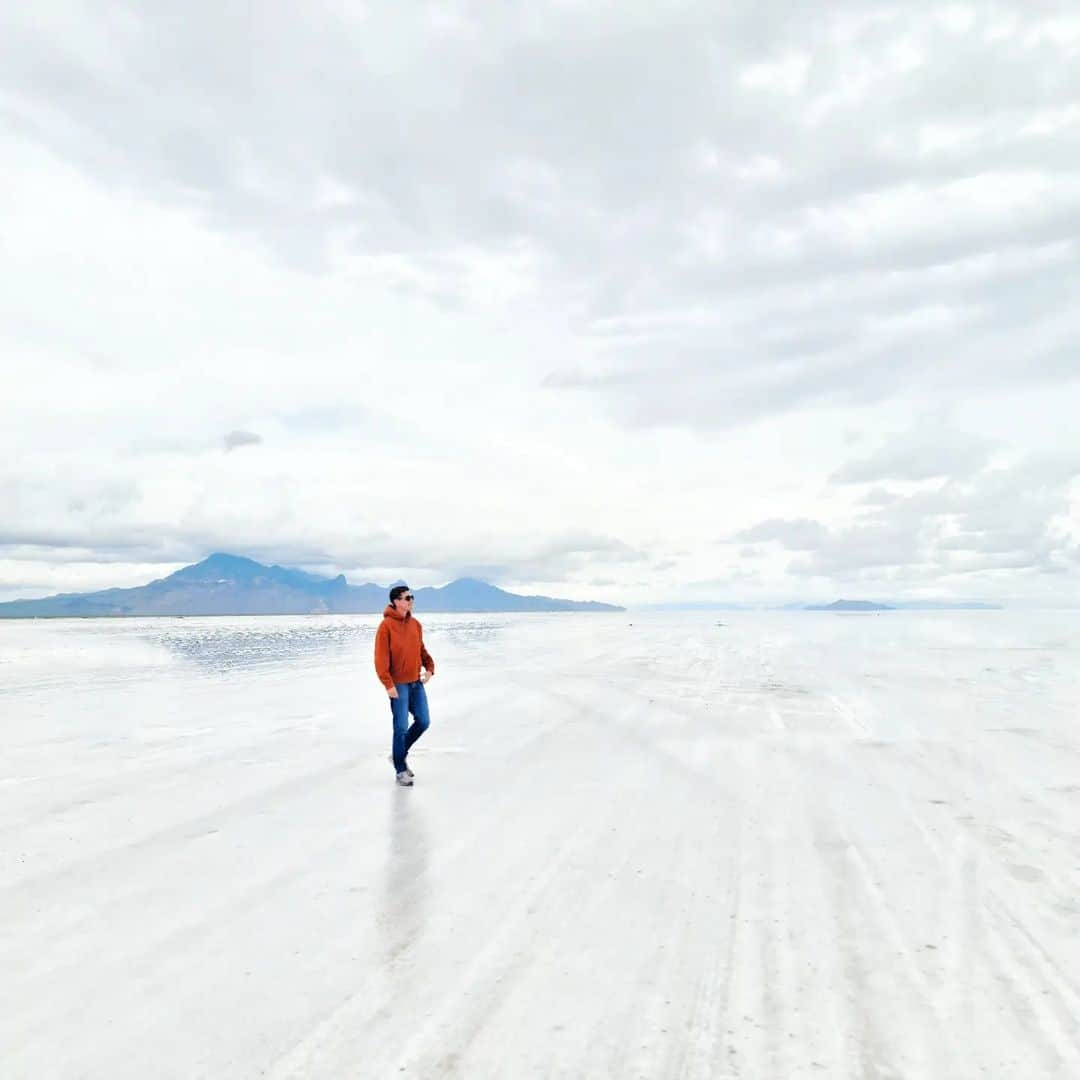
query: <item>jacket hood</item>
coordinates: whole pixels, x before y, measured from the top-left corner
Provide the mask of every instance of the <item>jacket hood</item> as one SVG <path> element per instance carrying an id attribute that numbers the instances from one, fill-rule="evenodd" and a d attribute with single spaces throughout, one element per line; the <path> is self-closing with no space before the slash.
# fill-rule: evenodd
<path id="1" fill-rule="evenodd" d="M 384 617 L 394 618 L 396 620 L 404 622 L 411 617 L 411 613 L 408 612 L 403 615 L 396 610 L 393 604 L 388 604 L 384 611 Z"/>

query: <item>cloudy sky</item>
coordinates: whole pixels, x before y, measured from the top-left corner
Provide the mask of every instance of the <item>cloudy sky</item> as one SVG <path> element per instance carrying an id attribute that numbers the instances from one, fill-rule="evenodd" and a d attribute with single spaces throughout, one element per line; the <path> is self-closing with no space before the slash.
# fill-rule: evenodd
<path id="1" fill-rule="evenodd" d="M 1040 604 L 1080 603 L 1080 16 L 1075 0 L 974 3 L 586 2 L 522 3 L 66 3 L 4 4 L 0 44 L 0 599 L 145 582 L 219 549 L 379 582 L 403 575 L 419 587 L 470 572 L 513 588 L 622 601 L 962 597 Z"/>

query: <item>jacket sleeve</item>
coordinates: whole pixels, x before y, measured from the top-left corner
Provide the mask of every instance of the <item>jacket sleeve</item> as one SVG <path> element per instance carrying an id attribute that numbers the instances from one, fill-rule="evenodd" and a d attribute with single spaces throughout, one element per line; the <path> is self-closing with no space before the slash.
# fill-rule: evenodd
<path id="1" fill-rule="evenodd" d="M 434 674 L 435 666 L 432 656 L 428 653 L 424 645 L 421 629 L 420 642 L 420 649 L 422 665 L 429 674 Z"/>
<path id="2" fill-rule="evenodd" d="M 377 676 L 387 690 L 391 689 L 394 685 L 390 672 L 390 639 L 389 630 L 384 621 L 379 627 L 375 636 L 374 663 Z"/>

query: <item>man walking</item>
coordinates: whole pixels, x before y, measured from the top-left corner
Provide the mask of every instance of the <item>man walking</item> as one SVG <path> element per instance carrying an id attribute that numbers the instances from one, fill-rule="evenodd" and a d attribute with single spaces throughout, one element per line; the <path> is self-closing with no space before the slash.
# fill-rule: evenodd
<path id="1" fill-rule="evenodd" d="M 390 601 L 375 637 L 375 670 L 389 697 L 393 723 L 392 758 L 396 774 L 396 782 L 402 786 L 412 786 L 414 774 L 407 764 L 408 750 L 430 725 L 425 685 L 434 675 L 434 661 L 423 645 L 421 624 L 412 616 L 414 596 L 407 586 L 399 585 L 392 588 L 389 595 Z M 410 712 L 414 718 L 412 725 L 407 724 Z"/>

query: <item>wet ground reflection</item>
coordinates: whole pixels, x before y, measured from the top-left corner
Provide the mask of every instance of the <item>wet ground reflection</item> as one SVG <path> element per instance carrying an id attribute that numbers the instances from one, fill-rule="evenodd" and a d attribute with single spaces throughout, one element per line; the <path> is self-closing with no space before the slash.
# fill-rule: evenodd
<path id="1" fill-rule="evenodd" d="M 148 629 L 148 635 L 176 655 L 209 671 L 222 672 L 299 662 L 309 659 L 325 659 L 348 651 L 363 643 L 373 641 L 375 628 L 373 623 L 328 622 L 318 621 L 304 622 L 293 619 L 279 622 L 262 619 L 242 623 L 232 622 L 214 623 L 180 620 Z"/>
<path id="2" fill-rule="evenodd" d="M 391 973 L 397 961 L 423 929 L 427 920 L 430 888 L 429 873 L 430 835 L 423 807 L 418 804 L 418 791 L 391 785 L 388 794 L 390 801 L 386 831 L 386 856 L 384 869 L 382 903 L 379 918 L 380 928 L 385 937 L 385 947 L 382 951 L 383 961 Z"/>

